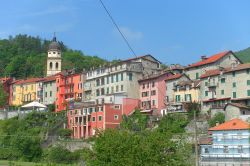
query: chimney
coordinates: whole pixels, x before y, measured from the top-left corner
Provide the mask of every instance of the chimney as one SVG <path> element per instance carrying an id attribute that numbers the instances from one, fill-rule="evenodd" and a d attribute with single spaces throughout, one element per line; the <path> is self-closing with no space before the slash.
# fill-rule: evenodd
<path id="1" fill-rule="evenodd" d="M 209 58 L 206 57 L 206 55 L 202 55 L 204 56 L 201 56 L 201 60 L 203 61 Z"/>

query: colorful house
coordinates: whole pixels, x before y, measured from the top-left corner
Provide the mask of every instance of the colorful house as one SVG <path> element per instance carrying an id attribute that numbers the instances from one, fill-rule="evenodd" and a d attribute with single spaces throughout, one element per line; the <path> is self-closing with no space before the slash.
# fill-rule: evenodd
<path id="1" fill-rule="evenodd" d="M 174 75 L 170 72 L 164 72 L 164 73 L 153 75 L 150 76 L 150 77 L 139 80 L 139 89 L 141 104 L 141 109 L 144 111 L 142 112 L 149 111 L 149 112 L 156 111 L 158 115 L 159 114 L 161 109 L 165 108 L 166 104 L 166 86 L 165 81 L 169 76 Z"/>
<path id="2" fill-rule="evenodd" d="M 13 82 L 12 86 L 10 87 L 12 88 L 11 90 L 12 94 L 10 94 L 11 96 L 11 105 L 18 106 L 31 102 L 36 100 L 40 100 L 40 95 L 39 95 L 42 88 L 41 86 L 41 82 L 45 79 L 41 78 L 31 78 L 24 80 L 20 80 Z"/>
<path id="3" fill-rule="evenodd" d="M 119 125 L 122 120 L 122 115 L 127 115 L 131 114 L 134 110 L 134 109 L 139 107 L 139 100 L 135 99 L 125 98 L 123 98 L 123 104 L 103 103 L 104 104 L 87 103 L 83 103 L 79 105 L 75 104 L 73 109 L 70 109 L 67 114 L 68 118 L 68 128 L 73 130 L 73 134 L 72 132 L 72 137 L 76 139 L 81 139 L 79 138 L 85 139 L 94 135 L 99 131 L 106 130 L 104 129 L 111 128 L 115 128 Z"/>
<path id="4" fill-rule="evenodd" d="M 56 112 L 57 112 L 68 109 L 73 106 L 74 101 L 79 100 L 81 101 L 82 99 L 83 90 L 84 74 L 78 74 L 73 71 L 64 71 L 60 73 L 59 73 L 55 76 L 56 78 L 56 103 L 55 101 L 56 107 Z"/>
<path id="5" fill-rule="evenodd" d="M 236 118 L 211 128 L 208 130 L 211 134 L 211 142 L 201 145 L 201 150 L 200 154 L 201 160 L 201 164 L 199 164 L 203 166 L 232 165 L 249 165 L 250 161 L 250 124 L 246 122 Z"/>

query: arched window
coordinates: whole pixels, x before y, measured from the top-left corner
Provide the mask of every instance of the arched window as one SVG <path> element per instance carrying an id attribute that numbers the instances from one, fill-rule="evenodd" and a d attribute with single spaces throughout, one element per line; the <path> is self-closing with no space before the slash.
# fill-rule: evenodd
<path id="1" fill-rule="evenodd" d="M 56 69 L 58 69 L 59 65 L 57 61 L 56 64 Z"/>
<path id="2" fill-rule="evenodd" d="M 52 69 L 53 65 L 51 61 L 49 67 L 50 65 L 50 69 Z"/>

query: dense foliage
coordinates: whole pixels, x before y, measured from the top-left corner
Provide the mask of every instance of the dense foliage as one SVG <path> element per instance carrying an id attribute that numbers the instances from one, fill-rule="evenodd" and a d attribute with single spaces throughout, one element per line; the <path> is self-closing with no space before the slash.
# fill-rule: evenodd
<path id="1" fill-rule="evenodd" d="M 93 152 L 89 152 L 89 155 L 85 155 L 84 158 L 87 162 L 87 165 L 91 165 L 95 166 L 100 165 L 106 166 L 127 165 L 139 166 L 140 165 L 169 165 L 184 166 L 193 165 L 190 162 L 190 157 L 192 154 L 191 146 L 184 141 L 186 140 L 182 137 L 175 138 L 176 134 L 184 134 L 184 128 L 187 123 L 187 117 L 182 115 L 176 114 L 169 115 L 163 118 L 160 123 L 158 128 L 152 129 L 145 128 L 145 116 L 136 111 L 135 114 L 130 117 L 126 117 L 122 123 L 121 128 L 117 129 L 109 129 L 102 132 L 96 137 L 95 142 L 93 149 Z"/>
<path id="2" fill-rule="evenodd" d="M 38 37 L 34 37 L 26 35 L 18 35 L 12 38 L 10 35 L 9 39 L 0 40 L 0 76 L 10 76 L 18 78 L 35 77 L 41 77 L 45 75 L 46 64 L 47 52 L 50 41 L 46 40 L 42 40 L 42 39 Z M 88 56 L 84 54 L 80 51 L 75 51 L 68 48 L 61 42 L 59 42 L 62 50 L 62 69 L 74 68 L 79 71 L 93 67 L 96 67 L 104 64 L 106 61 L 95 56 Z"/>
<path id="3" fill-rule="evenodd" d="M 208 122 L 210 127 L 212 127 L 216 126 L 216 123 L 219 123 L 220 124 L 225 122 L 225 117 L 224 113 L 219 112 L 215 114 Z"/>
<path id="4" fill-rule="evenodd" d="M 250 47 L 248 48 L 247 48 L 237 52 L 235 52 L 236 56 L 244 63 L 249 63 L 250 61 Z"/>
<path id="5" fill-rule="evenodd" d="M 4 89 L 3 84 L 0 83 L 0 108 L 5 106 L 7 99 L 8 95 L 9 94 L 5 93 Z"/>

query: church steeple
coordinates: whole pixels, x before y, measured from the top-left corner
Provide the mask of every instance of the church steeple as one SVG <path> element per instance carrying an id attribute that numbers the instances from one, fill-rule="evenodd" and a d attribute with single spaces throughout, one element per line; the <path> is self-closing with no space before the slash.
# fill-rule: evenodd
<path id="1" fill-rule="evenodd" d="M 55 32 L 52 40 L 52 41 L 49 45 L 48 49 L 47 66 L 47 76 L 55 75 L 56 74 L 60 72 L 61 72 L 61 51 L 60 44 L 57 42 Z"/>

